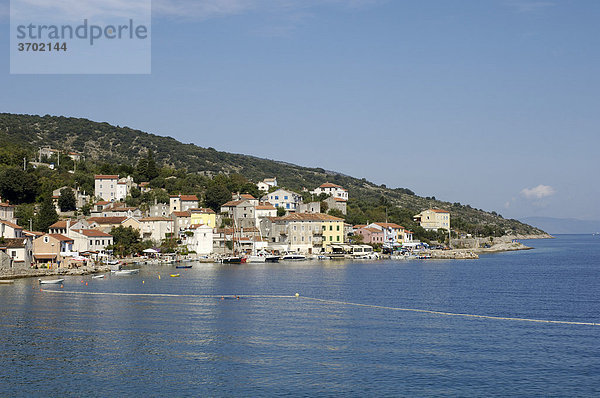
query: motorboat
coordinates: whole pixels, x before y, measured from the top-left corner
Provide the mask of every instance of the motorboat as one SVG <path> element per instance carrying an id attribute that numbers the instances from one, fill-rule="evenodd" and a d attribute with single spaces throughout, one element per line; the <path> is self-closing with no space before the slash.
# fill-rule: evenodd
<path id="1" fill-rule="evenodd" d="M 139 269 L 133 269 L 129 270 L 119 270 L 114 272 L 115 275 L 130 275 L 134 274 L 139 273 Z"/>
<path id="2" fill-rule="evenodd" d="M 174 268 L 179 269 L 187 269 L 192 268 L 192 265 L 178 265 Z"/>
<path id="3" fill-rule="evenodd" d="M 65 279 L 60 279 L 46 280 L 39 279 L 39 283 L 42 284 L 60 284 L 65 281 L 63 280 Z"/>
<path id="4" fill-rule="evenodd" d="M 228 256 L 230 257 L 225 257 L 220 260 L 219 262 L 225 264 L 238 264 L 245 263 L 246 261 L 246 259 L 242 257 L 238 256 Z"/>
<path id="5" fill-rule="evenodd" d="M 176 273 L 178 274 L 170 274 L 170 277 L 180 277 L 180 274 Z"/>
<path id="6" fill-rule="evenodd" d="M 281 259 L 287 261 L 301 261 L 306 260 L 306 256 L 301 254 L 295 253 L 289 253 L 282 256 Z"/>
<path id="7" fill-rule="evenodd" d="M 15 281 L 10 279 L 8 280 L 0 280 L 0 284 L 13 284 L 14 282 Z"/>
<path id="8" fill-rule="evenodd" d="M 100 274 L 102 275 L 94 275 L 93 274 L 92 279 L 100 279 L 105 278 L 106 275 L 104 274 Z"/>

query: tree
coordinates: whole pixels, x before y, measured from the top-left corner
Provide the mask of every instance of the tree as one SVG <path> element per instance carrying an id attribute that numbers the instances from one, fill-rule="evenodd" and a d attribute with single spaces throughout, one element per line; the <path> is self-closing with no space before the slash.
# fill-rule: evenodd
<path id="1" fill-rule="evenodd" d="M 334 208 L 330 209 L 329 210 L 327 213 L 332 216 L 344 219 L 345 217 L 341 210 Z"/>
<path id="2" fill-rule="evenodd" d="M 60 192 L 60 196 L 58 200 L 58 204 L 61 212 L 76 211 L 76 201 L 75 196 L 71 188 L 63 188 Z"/>
<path id="3" fill-rule="evenodd" d="M 285 216 L 286 212 L 286 209 L 284 207 L 280 206 L 278 207 L 277 208 L 277 216 L 280 217 Z"/>
<path id="4" fill-rule="evenodd" d="M 35 226 L 36 230 L 44 232 L 48 231 L 50 225 L 54 224 L 59 218 L 52 200 L 51 196 L 46 196 L 43 200 L 39 211 L 35 219 Z"/>
<path id="5" fill-rule="evenodd" d="M 17 220 L 18 225 L 29 230 L 30 226 L 30 220 L 34 220 L 35 211 L 33 204 L 21 204 L 16 207 L 15 212 L 15 217 Z"/>
<path id="6" fill-rule="evenodd" d="M 37 190 L 38 182 L 34 174 L 25 172 L 17 167 L 9 167 L 0 173 L 0 196 L 4 199 L 16 204 L 27 203 L 31 203 L 35 201 Z"/>
<path id="7" fill-rule="evenodd" d="M 210 208 L 216 212 L 220 210 L 221 205 L 232 199 L 231 198 L 231 193 L 228 188 L 224 185 L 220 183 L 211 182 L 207 188 L 204 200 L 205 206 Z"/>
<path id="8" fill-rule="evenodd" d="M 140 235 L 138 230 L 131 227 L 132 226 L 126 227 L 120 226 L 118 227 L 113 227 L 111 230 L 111 234 L 113 237 L 113 242 L 112 249 L 119 255 L 123 256 L 139 251 Z"/>
<path id="9" fill-rule="evenodd" d="M 147 163 L 146 176 L 148 180 L 151 180 L 159 176 L 159 172 L 157 168 L 152 150 L 148 151 L 147 159 Z"/>

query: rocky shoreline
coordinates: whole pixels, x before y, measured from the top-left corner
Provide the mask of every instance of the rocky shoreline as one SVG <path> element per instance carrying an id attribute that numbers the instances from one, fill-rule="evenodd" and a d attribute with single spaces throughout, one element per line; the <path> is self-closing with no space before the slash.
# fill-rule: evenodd
<path id="1" fill-rule="evenodd" d="M 110 266 L 101 265 L 103 266 L 85 267 L 70 269 L 63 268 L 59 269 L 25 269 L 3 270 L 0 271 L 0 280 L 42 277 L 55 276 L 75 276 L 86 275 L 105 272 L 110 272 Z"/>

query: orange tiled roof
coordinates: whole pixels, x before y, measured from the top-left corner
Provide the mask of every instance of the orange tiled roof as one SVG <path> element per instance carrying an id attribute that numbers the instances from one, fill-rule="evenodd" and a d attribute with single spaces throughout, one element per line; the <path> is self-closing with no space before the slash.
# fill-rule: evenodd
<path id="1" fill-rule="evenodd" d="M 80 230 L 75 230 L 75 231 L 88 237 L 112 237 L 112 235 L 103 232 L 98 230 L 90 229 L 78 229 Z"/>
<path id="2" fill-rule="evenodd" d="M 382 223 L 376 222 L 378 223 L 373 223 L 380 226 L 384 228 L 400 229 L 404 230 L 404 227 L 394 223 Z"/>
<path id="3" fill-rule="evenodd" d="M 321 185 L 320 184 L 320 188 L 342 188 L 341 186 L 331 183 L 327 182 Z"/>
<path id="4" fill-rule="evenodd" d="M 47 234 L 50 236 L 60 241 L 74 241 L 74 240 L 65 236 L 61 234 Z"/>
<path id="5" fill-rule="evenodd" d="M 22 230 L 23 228 L 18 225 L 8 221 L 2 220 L 0 220 L 0 224 L 1 223 L 10 227 L 14 229 L 18 229 Z"/>
<path id="6" fill-rule="evenodd" d="M 95 179 L 117 179 L 120 177 L 117 175 L 95 175 Z"/>
<path id="7" fill-rule="evenodd" d="M 177 217 L 190 217 L 191 215 L 190 211 L 174 211 L 173 214 Z"/>

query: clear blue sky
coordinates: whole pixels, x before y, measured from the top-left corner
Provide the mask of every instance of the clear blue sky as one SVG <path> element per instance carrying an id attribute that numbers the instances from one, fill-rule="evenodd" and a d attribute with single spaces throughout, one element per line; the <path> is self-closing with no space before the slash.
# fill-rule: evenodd
<path id="1" fill-rule="evenodd" d="M 208 147 L 334 170 L 393 187 L 407 187 L 422 195 L 496 211 L 507 217 L 546 216 L 600 219 L 600 133 L 600 1 L 508 0 L 487 1 L 313 0 L 154 0 L 152 33 L 152 74 L 148 76 L 29 76 L 9 74 L 8 1 L 0 0 L 1 54 L 6 54 L 0 70 L 0 110 L 4 112 L 74 116 L 124 125 Z"/>

